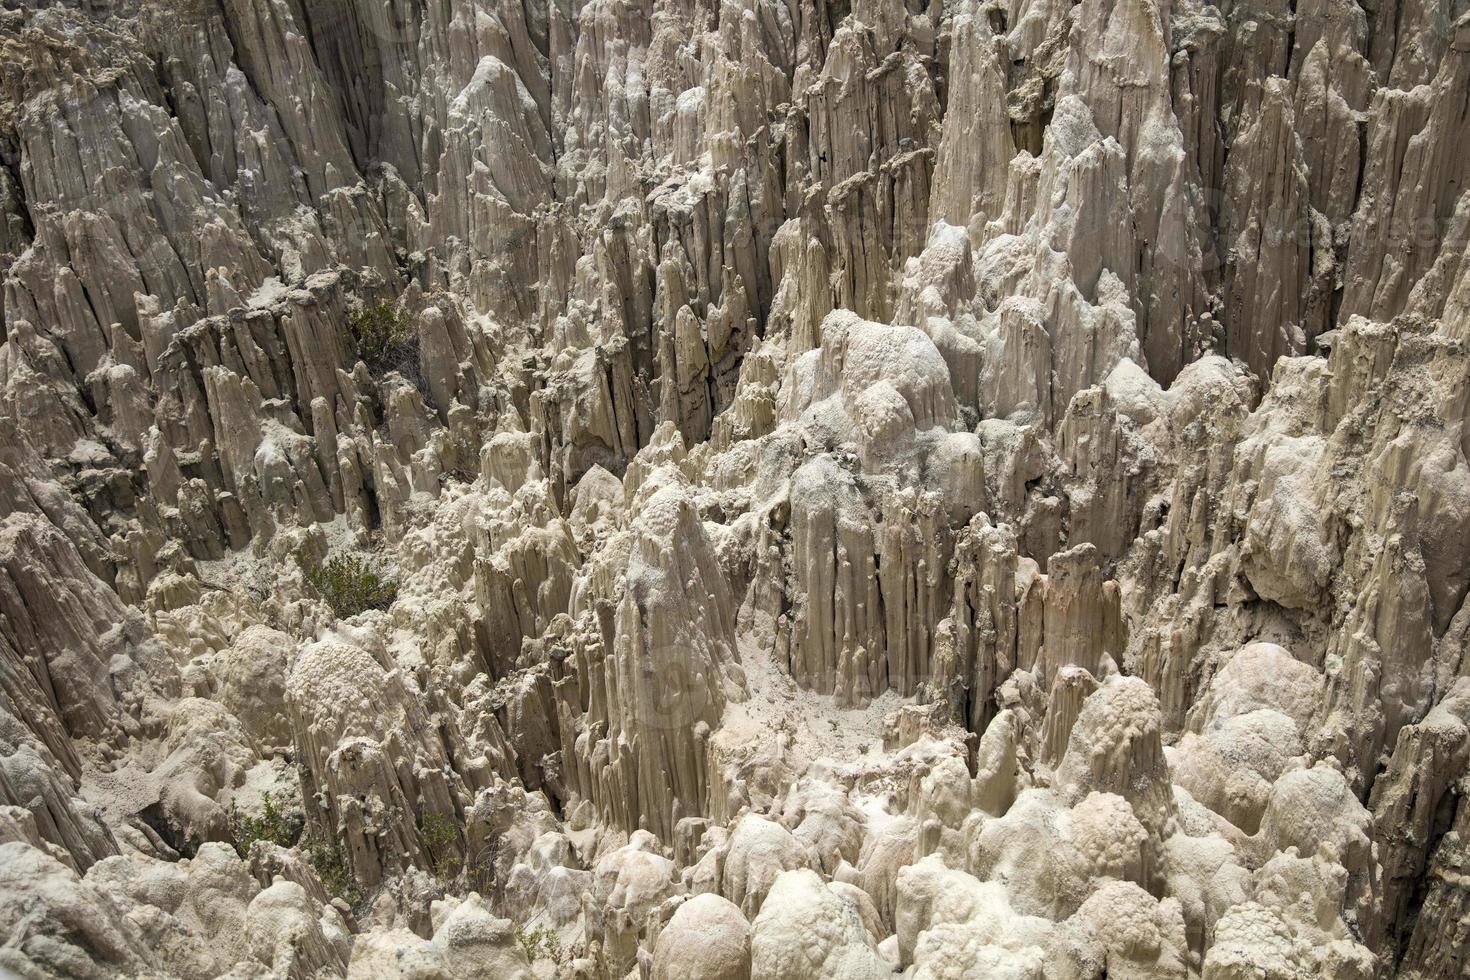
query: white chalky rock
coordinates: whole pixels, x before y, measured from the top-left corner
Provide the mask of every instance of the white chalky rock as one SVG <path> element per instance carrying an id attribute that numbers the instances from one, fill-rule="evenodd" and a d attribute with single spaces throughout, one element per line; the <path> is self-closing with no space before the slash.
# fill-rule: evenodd
<path id="1" fill-rule="evenodd" d="M 653 977 L 657 980 L 674 980 L 681 977 L 690 980 L 749 980 L 751 973 L 750 926 L 736 905 L 716 895 L 703 893 L 681 904 L 661 933 L 653 951 Z"/>
<path id="2" fill-rule="evenodd" d="M 551 977 L 811 977 L 1431 980 L 1465 973 L 1470 886 L 1470 152 L 1470 18 L 1461 2 L 1179 4 L 1139 0 L 784 3 L 779 0 L 390 3 L 355 0 L 0 4 L 0 973 L 32 977 Z"/>
<path id="3" fill-rule="evenodd" d="M 760 913 L 751 924 L 751 980 L 772 980 L 789 977 L 804 980 L 836 980 L 843 977 L 864 980 L 886 976 L 892 972 L 865 928 L 859 907 L 825 884 L 812 870 L 798 869 L 782 873 L 775 881 Z"/>

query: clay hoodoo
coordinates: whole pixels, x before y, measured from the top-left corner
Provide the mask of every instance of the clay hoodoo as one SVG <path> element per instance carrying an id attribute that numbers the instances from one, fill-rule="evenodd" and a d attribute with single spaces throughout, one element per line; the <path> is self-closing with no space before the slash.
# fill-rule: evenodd
<path id="1" fill-rule="evenodd" d="M 1319 0 L 1238 3 L 589 0 L 585 3 L 59 0 L 0 8 L 0 945 L 0 973 L 29 977 L 510 977 L 603 980 L 880 978 L 1436 980 L 1470 972 L 1470 803 L 1470 235 L 1470 16 L 1455 5 Z"/>

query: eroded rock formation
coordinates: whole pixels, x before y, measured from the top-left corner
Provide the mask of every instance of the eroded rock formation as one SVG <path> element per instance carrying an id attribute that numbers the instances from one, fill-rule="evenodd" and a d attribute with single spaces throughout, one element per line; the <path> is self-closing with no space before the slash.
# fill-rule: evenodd
<path id="1" fill-rule="evenodd" d="M 1426 980 L 1470 974 L 1470 201 L 1470 17 L 1461 3 L 821 0 L 301 0 L 40 0 L 0 8 L 0 973 L 31 977 L 559 977 L 593 980 L 880 978 Z"/>

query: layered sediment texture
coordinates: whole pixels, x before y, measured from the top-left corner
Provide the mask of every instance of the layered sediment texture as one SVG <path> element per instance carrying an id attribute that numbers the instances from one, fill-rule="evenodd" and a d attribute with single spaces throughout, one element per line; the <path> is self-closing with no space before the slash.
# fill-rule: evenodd
<path id="1" fill-rule="evenodd" d="M 1455 978 L 1470 962 L 1470 16 L 1460 0 L 908 0 L 8 0 L 0 25 L 0 973 L 31 977 L 550 977 L 639 980 Z"/>

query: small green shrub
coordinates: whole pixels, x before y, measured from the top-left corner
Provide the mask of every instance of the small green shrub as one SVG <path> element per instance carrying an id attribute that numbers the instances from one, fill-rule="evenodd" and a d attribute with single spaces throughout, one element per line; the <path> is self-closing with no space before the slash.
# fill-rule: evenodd
<path id="1" fill-rule="evenodd" d="M 302 568 L 309 589 L 329 605 L 338 618 L 347 618 L 367 610 L 387 610 L 397 597 L 398 586 L 396 581 L 383 578 L 363 560 L 351 555 L 334 557 L 322 564 L 316 564 L 298 555 L 298 563 Z"/>
<path id="2" fill-rule="evenodd" d="M 516 938 L 520 943 L 528 960 L 533 963 L 543 955 L 553 963 L 560 963 L 562 956 L 559 937 L 554 930 L 538 927 L 528 930 L 519 926 L 516 930 Z"/>
<path id="3" fill-rule="evenodd" d="M 261 816 L 255 817 L 244 814 L 232 807 L 230 817 L 234 848 L 242 859 L 248 859 L 250 848 L 256 841 L 263 840 L 287 848 L 295 848 L 303 839 L 303 823 L 300 817 L 286 813 L 276 803 L 269 792 L 263 794 Z M 331 896 L 343 898 L 351 904 L 357 904 L 361 898 L 346 860 L 346 854 L 340 843 L 334 838 L 313 834 L 308 836 L 304 844 L 306 855 L 323 886 Z"/>
<path id="4" fill-rule="evenodd" d="M 451 820 L 436 812 L 431 812 L 422 817 L 419 823 L 420 837 L 429 860 L 432 873 L 442 881 L 448 881 L 458 874 L 461 863 L 458 856 L 459 832 Z"/>
<path id="5" fill-rule="evenodd" d="M 374 374 L 381 374 L 391 370 L 402 370 L 411 359 L 416 373 L 417 353 L 417 334 L 408 316 L 389 301 L 377 301 L 366 305 L 349 315 L 347 324 L 356 349 L 356 354 Z"/>
<path id="6" fill-rule="evenodd" d="M 235 849 L 242 859 L 248 859 L 251 846 L 260 839 L 287 848 L 294 846 L 301 836 L 302 825 L 299 819 L 287 814 L 277 806 L 271 794 L 267 791 L 262 798 L 262 814 L 258 817 L 243 814 L 232 805 L 230 813 L 231 830 Z"/>
<path id="7" fill-rule="evenodd" d="M 307 853 L 310 861 L 325 890 L 334 898 L 341 898 L 350 905 L 356 906 L 363 898 L 357 888 L 346 858 L 346 853 L 339 841 L 331 837 L 313 837 L 307 843 Z"/>
<path id="8" fill-rule="evenodd" d="M 498 857 L 502 850 L 503 838 L 500 834 L 494 834 L 467 855 L 465 865 L 467 890 L 477 892 L 489 900 L 497 894 L 496 884 L 497 878 L 496 866 Z"/>

